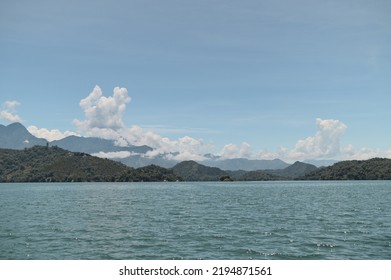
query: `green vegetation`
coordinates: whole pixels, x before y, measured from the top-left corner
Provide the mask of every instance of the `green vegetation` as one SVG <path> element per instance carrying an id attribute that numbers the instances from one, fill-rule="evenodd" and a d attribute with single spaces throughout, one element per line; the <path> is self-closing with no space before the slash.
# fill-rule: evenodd
<path id="1" fill-rule="evenodd" d="M 223 175 L 225 176 L 220 177 L 220 181 L 225 182 L 229 182 L 236 181 L 228 175 Z"/>
<path id="2" fill-rule="evenodd" d="M 331 166 L 325 168 L 321 168 L 315 171 L 309 173 L 303 176 L 298 178 L 304 180 L 391 180 L 391 159 L 379 158 L 374 158 L 367 160 L 359 160 L 345 161 L 339 162 Z"/>
<path id="3" fill-rule="evenodd" d="M 318 168 L 313 165 L 300 162 L 297 162 L 283 169 L 269 170 L 259 170 L 246 172 L 242 170 L 234 171 L 224 171 L 220 169 L 205 166 L 193 161 L 187 161 L 179 163 L 173 168 L 174 174 L 178 175 L 186 181 L 229 181 L 233 180 L 240 181 L 264 181 L 287 180 L 391 180 L 391 159 L 374 158 L 374 159 L 358 161 L 356 160 L 339 162 L 330 167 Z"/>
<path id="4" fill-rule="evenodd" d="M 259 171 L 250 171 L 246 173 L 239 178 L 240 181 L 268 181 L 283 180 L 287 180 L 287 178 L 276 175 L 274 175 L 262 170 L 257 170 Z"/>
<path id="5" fill-rule="evenodd" d="M 283 169 L 271 170 L 260 170 L 247 172 L 242 170 L 234 171 L 224 171 L 218 168 L 205 166 L 194 161 L 184 161 L 173 167 L 174 174 L 175 174 L 181 177 L 186 181 L 235 181 L 233 180 L 242 181 L 260 181 L 283 180 L 290 180 L 314 170 L 316 167 L 312 165 L 298 162 Z"/>
<path id="6" fill-rule="evenodd" d="M 215 167 L 208 167 L 200 164 L 194 161 L 186 161 L 179 163 L 172 168 L 173 172 L 178 176 L 182 177 L 186 181 L 219 181 L 221 177 L 227 178 L 223 176 L 228 176 L 228 174 L 220 169 Z"/>
<path id="7" fill-rule="evenodd" d="M 295 178 L 303 176 L 313 171 L 317 170 L 317 167 L 311 164 L 304 163 L 302 162 L 296 161 L 295 163 L 283 169 L 271 170 L 265 170 L 267 173 L 287 179 L 295 179 Z"/>
<path id="8" fill-rule="evenodd" d="M 99 182 L 118 182 L 141 181 L 174 181 L 182 179 L 172 173 L 172 171 L 156 166 L 149 166 L 137 169 L 128 167 L 121 163 L 106 159 L 97 158 L 85 153 L 74 152 L 70 152 L 57 147 L 50 147 L 36 146 L 29 149 L 20 150 L 0 149 L 0 182 Z"/>

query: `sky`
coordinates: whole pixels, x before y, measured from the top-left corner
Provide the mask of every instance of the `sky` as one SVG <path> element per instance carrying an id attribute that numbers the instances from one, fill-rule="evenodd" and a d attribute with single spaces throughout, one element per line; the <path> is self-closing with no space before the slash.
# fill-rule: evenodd
<path id="1" fill-rule="evenodd" d="M 387 0 L 275 0 L 200 0 L 196 1 L 174 0 L 47 1 L 1 0 L 0 6 L 0 124 L 6 125 L 19 120 L 34 135 L 52 140 L 71 135 L 92 136 L 114 139 L 119 146 L 148 144 L 155 149 L 149 156 L 176 152 L 166 156 L 179 160 L 192 159 L 203 160 L 205 154 L 210 153 L 226 158 L 244 157 L 254 159 L 269 159 L 278 158 L 291 162 L 308 159 L 364 159 L 374 157 L 391 157 L 391 2 Z"/>

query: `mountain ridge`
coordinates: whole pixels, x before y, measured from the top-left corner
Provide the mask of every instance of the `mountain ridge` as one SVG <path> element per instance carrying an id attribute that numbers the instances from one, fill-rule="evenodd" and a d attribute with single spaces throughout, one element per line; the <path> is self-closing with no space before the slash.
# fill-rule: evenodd
<path id="1" fill-rule="evenodd" d="M 0 125 L 0 148 L 11 149 L 19 149 L 30 148 L 36 145 L 44 146 L 48 144 L 51 146 L 56 146 L 72 152 L 80 152 L 95 155 L 104 158 L 106 153 L 112 153 L 106 157 L 125 164 L 130 167 L 137 168 L 152 165 L 157 165 L 166 168 L 172 168 L 181 161 L 170 160 L 166 159 L 164 155 L 151 158 L 145 154 L 154 149 L 148 146 L 132 146 L 124 147 L 116 145 L 114 140 L 111 140 L 93 137 L 69 136 L 59 140 L 55 140 L 50 142 L 45 139 L 35 137 L 20 123 L 14 123 L 7 126 Z M 253 171 L 263 169 L 281 169 L 286 168 L 289 164 L 279 159 L 269 160 L 253 160 L 244 158 L 228 159 L 221 159 L 221 157 L 209 154 L 204 156 L 210 159 L 203 161 L 199 161 L 200 164 L 211 167 L 216 167 L 225 170 L 236 170 Z M 124 157 L 124 153 L 118 152 L 126 152 Z"/>
<path id="2" fill-rule="evenodd" d="M 152 166 L 135 169 L 118 162 L 106 159 L 95 157 L 85 153 L 71 152 L 57 147 L 36 146 L 22 150 L 8 149 L 0 149 L 0 182 L 99 182 L 120 182 L 143 181 L 172 181 L 181 180 L 179 176 L 174 175 L 172 171 L 156 166 Z"/>
<path id="3" fill-rule="evenodd" d="M 42 138 L 38 138 L 34 136 L 19 122 L 15 122 L 7 126 L 0 125 L 0 148 L 9 149 L 19 149 L 30 148 L 36 145 L 42 145 L 42 146 L 46 145 L 48 141 Z"/>
<path id="4" fill-rule="evenodd" d="M 298 178 L 302 180 L 391 180 L 391 159 L 383 158 L 372 158 L 367 160 L 351 160 L 338 162 L 331 166 L 320 168 L 304 175 Z"/>

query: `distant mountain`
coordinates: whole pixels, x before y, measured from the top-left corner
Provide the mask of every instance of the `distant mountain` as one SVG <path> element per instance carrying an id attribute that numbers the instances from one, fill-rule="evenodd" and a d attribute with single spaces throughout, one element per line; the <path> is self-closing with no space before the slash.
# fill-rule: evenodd
<path id="1" fill-rule="evenodd" d="M 0 148 L 7 149 L 21 149 L 28 148 L 32 147 L 36 145 L 40 145 L 45 146 L 48 142 L 44 139 L 38 138 L 32 135 L 22 124 L 18 123 L 14 123 L 7 126 L 0 125 Z"/>
<path id="2" fill-rule="evenodd" d="M 36 146 L 32 148 L 20 150 L 6 149 L 0 149 L 0 182 L 70 182 L 74 181 L 81 182 L 118 182 L 141 181 L 172 181 L 181 180 L 181 178 L 173 174 L 173 170 L 169 170 L 155 166 L 151 166 L 138 169 L 131 168 L 115 161 L 94 157 L 85 153 L 73 152 L 67 151 L 58 147 L 50 147 Z"/>
<path id="3" fill-rule="evenodd" d="M 257 181 L 280 180 L 291 180 L 309 173 L 315 170 L 318 170 L 316 166 L 300 162 L 297 161 L 293 164 L 283 169 L 250 171 L 243 174 L 239 177 L 235 177 L 239 180 L 248 181 Z M 232 173 L 229 174 L 232 176 Z"/>
<path id="4" fill-rule="evenodd" d="M 248 181 L 273 180 L 391 180 L 391 159 L 375 158 L 368 160 L 362 160 L 342 161 L 327 167 L 318 168 L 314 165 L 297 161 L 291 165 L 277 159 L 272 161 L 239 159 L 223 160 L 216 158 L 214 163 L 211 159 L 208 163 L 223 166 L 228 166 L 234 170 L 225 171 L 220 168 L 208 166 L 192 161 L 177 162 L 164 160 L 164 156 L 151 159 L 142 155 L 152 149 L 147 146 L 116 147 L 114 141 L 95 138 L 88 138 L 71 136 L 58 141 L 54 141 L 48 146 L 45 139 L 40 139 L 30 134 L 26 128 L 18 122 L 7 126 L 0 125 L 0 182 L 84 181 L 168 181 L 177 180 L 194 181 L 243 180 Z M 136 169 L 115 161 L 94 157 L 85 152 L 117 152 L 119 151 L 128 151 L 136 154 L 125 159 L 144 167 Z M 260 170 L 245 171 L 242 167 L 253 168 L 258 165 L 267 168 Z M 170 169 L 150 164 L 158 161 L 162 165 L 174 166 Z M 60 146 L 69 148 L 77 152 L 72 152 L 61 148 Z M 277 167 L 277 169 L 270 168 L 270 166 Z"/>
<path id="5" fill-rule="evenodd" d="M 305 160 L 302 162 L 306 163 L 311 164 L 317 167 L 323 167 L 330 166 L 338 162 L 337 160 Z"/>
<path id="6" fill-rule="evenodd" d="M 184 161 L 179 163 L 172 168 L 174 174 L 182 178 L 186 181 L 218 181 L 224 176 L 228 176 L 228 174 L 220 169 L 215 167 L 209 167 L 198 163 L 194 161 Z"/>
<path id="7" fill-rule="evenodd" d="M 309 180 L 391 180 L 391 159 L 379 158 L 375 158 L 367 160 L 360 160 L 342 161 L 335 164 L 331 166 L 318 169 L 303 176 L 298 179 Z"/>
<path id="8" fill-rule="evenodd" d="M 117 146 L 113 140 L 109 140 L 93 137 L 88 137 L 70 136 L 59 140 L 49 142 L 50 146 L 56 146 L 74 152 L 81 152 L 90 154 L 102 152 L 112 152 L 127 151 L 142 154 L 152 150 L 152 148 L 147 146 L 133 146 L 121 147 Z M 45 146 L 48 142 L 46 139 L 34 137 L 21 123 L 14 123 L 7 126 L 0 125 L 0 148 L 7 149 L 20 149 L 29 148 L 37 145 L 40 146 Z"/>
<path id="9" fill-rule="evenodd" d="M 157 165 L 166 168 L 171 168 L 177 164 L 179 163 L 179 161 L 169 160 L 165 159 L 164 156 L 157 156 L 153 158 L 147 157 L 146 157 L 142 154 L 138 155 L 134 155 L 125 158 L 113 159 L 119 161 L 129 166 L 137 168 L 149 165 Z"/>
<path id="10" fill-rule="evenodd" d="M 291 180 L 309 173 L 317 169 L 315 166 L 301 162 L 297 162 L 283 169 L 269 170 L 243 171 L 245 170 L 229 171 L 225 171 L 215 167 L 209 167 L 193 161 L 185 161 L 175 165 L 172 169 L 175 174 L 181 177 L 186 181 L 217 181 L 227 177 L 240 181 L 259 181 L 282 180 Z"/>
<path id="11" fill-rule="evenodd" d="M 130 151 L 128 152 L 140 153 L 142 154 L 152 150 L 152 148 L 145 146 L 131 146 L 123 147 L 117 146 L 113 140 L 108 140 L 100 138 L 92 137 L 88 137 L 70 136 L 60 140 L 52 141 L 50 146 L 57 146 L 64 149 L 75 152 L 82 152 L 91 154 L 95 153 L 104 152 L 106 153 L 109 152 Z"/>
<path id="12" fill-rule="evenodd" d="M 206 166 L 215 167 L 219 168 L 223 170 L 236 170 L 253 171 L 257 170 L 276 169 L 284 169 L 290 165 L 279 159 L 269 160 L 251 160 L 244 158 L 238 158 L 236 159 L 228 159 L 220 160 L 222 159 L 212 160 L 207 160 L 199 162 Z"/>
<path id="13" fill-rule="evenodd" d="M 238 179 L 245 175 L 249 171 L 257 171 L 254 175 L 253 180 L 267 178 L 263 176 L 264 172 L 277 177 L 292 178 L 303 176 L 309 171 L 313 171 L 316 166 L 298 162 L 291 165 L 279 159 L 269 160 L 252 160 L 244 158 L 228 159 L 222 159 L 221 157 L 211 154 L 205 154 L 206 160 L 198 162 L 199 166 L 218 168 L 213 171 L 200 168 L 200 171 L 205 172 L 198 175 L 193 173 L 189 178 L 214 179 L 218 177 L 210 177 L 209 171 L 213 172 L 219 169 L 220 171 L 215 173 L 225 177 L 228 173 L 231 177 Z M 124 158 L 123 153 L 117 158 L 113 158 L 112 154 L 109 156 L 114 160 L 118 161 L 130 167 L 138 168 L 150 165 L 155 165 L 166 168 L 172 168 L 180 162 L 173 160 L 167 160 L 164 154 L 152 158 L 145 156 L 146 153 L 153 150 L 150 146 L 134 146 L 120 147 L 116 145 L 114 140 L 109 140 L 93 137 L 89 137 L 69 136 L 60 140 L 50 142 L 48 146 L 56 146 L 69 151 L 95 155 L 102 153 L 129 152 L 129 156 Z M 9 149 L 19 149 L 30 148 L 34 146 L 47 146 L 47 140 L 35 137 L 20 123 L 14 123 L 7 126 L 0 125 L 0 148 Z M 331 161 L 311 161 L 318 165 L 324 166 L 331 163 Z M 246 175 L 246 181 L 252 175 Z"/>

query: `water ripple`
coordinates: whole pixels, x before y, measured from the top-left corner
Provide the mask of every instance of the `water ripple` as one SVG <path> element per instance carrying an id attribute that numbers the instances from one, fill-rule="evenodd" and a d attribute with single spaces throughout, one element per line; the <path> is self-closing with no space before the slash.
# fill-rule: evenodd
<path id="1" fill-rule="evenodd" d="M 221 183 L 188 183 L 76 184 L 0 184 L 0 203 L 2 215 L 0 219 L 0 259 L 391 259 L 391 205 L 388 200 L 391 190 L 391 181 L 367 182 L 253 182 L 225 184 Z"/>

